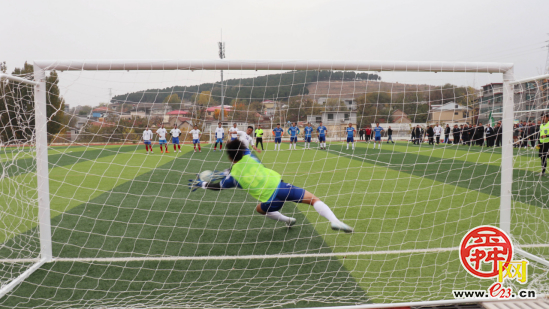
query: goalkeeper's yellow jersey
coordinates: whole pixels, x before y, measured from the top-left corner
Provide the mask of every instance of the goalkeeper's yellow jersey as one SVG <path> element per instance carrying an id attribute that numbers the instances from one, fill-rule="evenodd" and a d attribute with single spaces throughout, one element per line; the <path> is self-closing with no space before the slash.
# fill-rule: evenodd
<path id="1" fill-rule="evenodd" d="M 245 155 L 240 161 L 234 164 L 231 170 L 231 175 L 240 185 L 244 190 L 248 191 L 248 193 L 261 202 L 267 202 L 276 191 L 281 181 L 281 175 L 275 171 L 264 167 L 261 163 L 258 162 L 249 155 Z"/>

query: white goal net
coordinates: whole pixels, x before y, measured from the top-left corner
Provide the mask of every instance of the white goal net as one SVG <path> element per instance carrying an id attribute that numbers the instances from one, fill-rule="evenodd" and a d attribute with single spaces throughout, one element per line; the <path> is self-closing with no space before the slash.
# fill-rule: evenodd
<path id="1" fill-rule="evenodd" d="M 459 244 L 468 231 L 483 224 L 500 227 L 510 235 L 516 249 L 529 256 L 528 285 L 508 282 L 514 289 L 534 289 L 540 295 L 548 292 L 549 216 L 547 187 L 549 178 L 540 177 L 535 125 L 547 107 L 547 80 L 510 86 L 501 76 L 513 66 L 505 64 L 291 62 L 221 61 L 111 62 L 39 62 L 15 71 L 10 75 L 41 83 L 36 87 L 11 78 L 2 80 L 0 91 L 0 166 L 2 170 L 0 204 L 0 278 L 3 290 L 0 307 L 210 307 L 249 308 L 308 307 L 454 300 L 454 290 L 486 290 L 496 279 L 480 279 L 468 273 L 460 263 Z M 265 168 L 280 174 L 283 182 L 305 189 L 325 204 L 338 220 L 353 228 L 353 234 L 335 230 L 325 210 L 289 199 L 278 212 L 297 221 L 292 227 L 256 212 L 258 200 L 240 188 L 189 190 L 200 171 L 224 171 L 232 167 L 225 150 L 233 127 L 242 132 L 252 127 L 250 149 Z M 510 153 L 510 122 L 528 121 L 515 145 L 527 141 L 534 148 L 516 148 Z M 40 199 L 38 175 L 43 166 L 47 167 L 49 206 Z M 35 114 L 41 93 L 45 88 L 45 114 Z M 514 113 L 504 114 L 505 96 L 513 98 Z M 38 210 L 46 205 L 51 219 Z M 48 127 L 35 125 L 39 116 Z M 150 149 L 148 143 L 147 128 L 151 130 Z M 511 161 L 513 168 L 501 168 Z M 221 126 L 221 138 L 215 131 Z"/>

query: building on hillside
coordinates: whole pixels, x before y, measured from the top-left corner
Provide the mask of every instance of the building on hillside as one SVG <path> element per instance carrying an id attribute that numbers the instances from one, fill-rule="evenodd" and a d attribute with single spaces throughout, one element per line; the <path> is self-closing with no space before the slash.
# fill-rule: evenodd
<path id="1" fill-rule="evenodd" d="M 108 114 L 112 112 L 112 110 L 105 106 L 101 106 L 103 107 L 98 107 L 92 110 L 92 117 L 97 119 L 98 118 L 105 118 L 109 115 Z"/>
<path id="2" fill-rule="evenodd" d="M 165 116 L 164 114 L 164 122 L 167 123 L 171 121 L 171 119 L 181 117 L 188 117 L 190 116 L 190 112 L 189 111 L 181 110 L 176 110 L 168 112 Z"/>
<path id="3" fill-rule="evenodd" d="M 322 121 L 324 125 L 331 125 L 346 124 L 351 123 L 356 124 L 357 120 L 357 113 L 352 111 L 325 111 L 318 115 L 311 115 L 307 116 L 307 122 L 310 122 L 312 124 L 317 124 Z"/>
<path id="4" fill-rule="evenodd" d="M 328 100 L 329 99 L 337 99 L 343 102 L 345 106 L 349 110 L 356 110 L 357 108 L 357 102 L 355 98 L 334 98 L 322 97 L 317 99 L 317 103 L 324 106 Z"/>
<path id="5" fill-rule="evenodd" d="M 503 83 L 492 83 L 483 86 L 478 99 L 479 111 L 478 121 L 482 122 L 486 122 L 488 119 L 491 112 L 493 117 L 497 120 L 501 120 L 502 116 L 501 114 L 503 109 Z"/>
<path id="6" fill-rule="evenodd" d="M 434 123 L 464 123 L 462 122 L 472 123 L 472 118 L 470 114 L 470 108 L 461 105 L 454 102 L 448 102 L 441 106 L 435 107 L 431 107 L 429 118 L 429 122 Z"/>
<path id="7" fill-rule="evenodd" d="M 547 112 L 546 110 L 549 106 L 549 79 L 542 79 L 544 80 L 532 81 L 514 85 L 514 105 L 515 119 L 528 121 L 529 120 L 535 121 L 540 120 L 540 117 L 543 112 Z"/>
<path id="8" fill-rule="evenodd" d="M 163 103 L 161 104 L 157 104 L 153 105 L 150 109 L 150 117 L 158 117 L 163 119 L 163 122 L 166 122 L 170 119 L 167 115 L 172 109 L 170 105 Z"/>
<path id="9" fill-rule="evenodd" d="M 220 112 L 222 107 L 223 106 L 219 105 L 217 106 L 213 106 L 206 109 L 206 118 L 209 119 L 213 119 L 216 111 Z M 224 110 L 228 112 L 232 111 L 232 106 L 228 105 L 224 105 L 223 108 Z"/>
<path id="10" fill-rule="evenodd" d="M 261 102 L 263 106 L 263 111 L 264 115 L 271 116 L 275 114 L 277 108 L 280 108 L 280 104 L 278 101 L 268 100 L 263 100 L 265 101 Z"/>
<path id="11" fill-rule="evenodd" d="M 408 115 L 401 110 L 399 109 L 395 109 L 397 110 L 394 110 L 391 116 L 392 116 L 393 123 L 409 123 L 413 122 L 408 118 Z"/>
<path id="12" fill-rule="evenodd" d="M 182 131 L 187 131 L 191 130 L 193 126 L 192 123 L 191 118 L 187 117 L 171 117 L 167 123 L 168 130 L 169 132 L 169 128 L 173 128 L 174 124 Z"/>

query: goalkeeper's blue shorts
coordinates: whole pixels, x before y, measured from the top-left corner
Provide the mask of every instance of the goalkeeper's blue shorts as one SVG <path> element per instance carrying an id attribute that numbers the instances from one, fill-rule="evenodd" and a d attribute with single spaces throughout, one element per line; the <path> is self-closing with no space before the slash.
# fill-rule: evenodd
<path id="1" fill-rule="evenodd" d="M 261 203 L 261 209 L 265 212 L 272 212 L 280 210 L 283 206 L 286 201 L 294 202 L 295 203 L 299 203 L 303 200 L 306 190 L 281 181 L 277 189 L 270 198 L 268 202 Z"/>

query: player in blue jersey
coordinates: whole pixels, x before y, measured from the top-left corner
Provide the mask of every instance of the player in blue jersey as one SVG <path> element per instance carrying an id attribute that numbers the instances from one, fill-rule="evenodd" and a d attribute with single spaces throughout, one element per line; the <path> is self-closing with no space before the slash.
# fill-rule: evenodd
<path id="1" fill-rule="evenodd" d="M 275 150 L 277 150 L 277 146 L 279 151 L 280 149 L 281 139 L 284 132 L 282 128 L 281 129 L 280 124 L 277 124 L 277 127 L 273 129 L 273 133 L 275 145 Z"/>
<path id="2" fill-rule="evenodd" d="M 346 128 L 347 138 L 347 151 L 349 148 L 349 143 L 352 143 L 352 148 L 354 151 L 355 147 L 355 144 L 354 139 L 356 131 L 356 130 L 353 126 L 352 128 L 352 123 L 349 123 L 348 127 Z"/>
<path id="3" fill-rule="evenodd" d="M 379 126 L 379 123 L 376 123 L 376 127 L 372 130 L 375 132 L 374 149 L 376 148 L 376 143 L 377 141 L 379 145 L 379 149 L 381 149 L 381 132 L 385 130 L 383 128 Z"/>
<path id="4" fill-rule="evenodd" d="M 299 132 L 300 134 L 300 129 L 297 127 L 295 121 L 289 129 L 288 128 L 288 133 L 290 136 L 290 148 L 288 149 L 292 150 L 292 146 L 293 144 L 293 149 L 296 149 L 298 137 Z"/>
<path id="5" fill-rule="evenodd" d="M 313 131 L 314 130 L 310 123 L 308 123 L 304 130 L 305 149 L 310 149 L 310 145 Z"/>
<path id="6" fill-rule="evenodd" d="M 326 149 L 326 141 L 327 129 L 323 124 L 321 121 L 320 124 L 318 128 L 317 129 L 318 137 L 319 141 L 319 145 L 320 149 Z"/>

